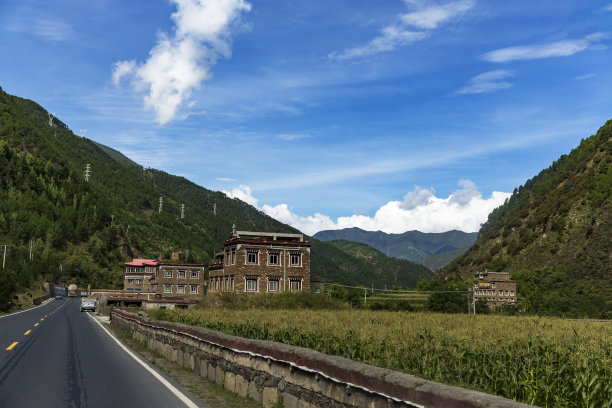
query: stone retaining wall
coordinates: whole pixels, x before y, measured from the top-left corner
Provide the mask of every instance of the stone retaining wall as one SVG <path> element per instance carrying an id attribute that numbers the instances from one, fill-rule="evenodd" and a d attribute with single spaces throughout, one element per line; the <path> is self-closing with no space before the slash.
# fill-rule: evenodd
<path id="1" fill-rule="evenodd" d="M 516 408 L 529 406 L 496 396 L 433 382 L 403 373 L 371 366 L 340 357 L 326 355 L 312 350 L 274 342 L 248 339 L 228 335 L 202 328 L 167 322 L 149 320 L 146 316 L 113 309 L 111 316 L 111 324 L 131 334 L 136 339 L 146 342 L 149 348 L 159 351 L 166 358 L 197 373 L 242 396 L 248 396 L 260 402 L 266 408 L 270 407 L 282 396 L 284 408 L 405 407 L 486 408 Z"/>

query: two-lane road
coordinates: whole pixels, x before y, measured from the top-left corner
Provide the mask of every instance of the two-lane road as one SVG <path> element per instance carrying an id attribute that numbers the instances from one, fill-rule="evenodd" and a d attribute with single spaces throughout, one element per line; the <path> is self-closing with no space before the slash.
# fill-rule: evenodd
<path id="1" fill-rule="evenodd" d="M 68 298 L 61 300 L 54 300 L 40 307 L 0 318 L 0 407 L 153 407 L 198 407 L 182 391 L 175 388 L 159 375 L 134 359 L 86 312 L 80 312 L 80 298 Z"/>

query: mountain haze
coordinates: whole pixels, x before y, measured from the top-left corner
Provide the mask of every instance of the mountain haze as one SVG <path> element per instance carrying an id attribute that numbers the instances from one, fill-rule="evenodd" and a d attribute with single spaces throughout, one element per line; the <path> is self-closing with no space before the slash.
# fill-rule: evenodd
<path id="1" fill-rule="evenodd" d="M 445 265 L 457 256 L 464 252 L 475 240 L 478 233 L 467 233 L 455 230 L 442 233 L 425 233 L 418 231 L 410 231 L 400 234 L 388 234 L 381 231 L 365 231 L 359 228 L 348 228 L 340 230 L 327 230 L 316 233 L 314 237 L 322 241 L 339 240 L 339 239 L 364 243 L 379 250 L 388 256 L 423 264 L 434 270 Z"/>

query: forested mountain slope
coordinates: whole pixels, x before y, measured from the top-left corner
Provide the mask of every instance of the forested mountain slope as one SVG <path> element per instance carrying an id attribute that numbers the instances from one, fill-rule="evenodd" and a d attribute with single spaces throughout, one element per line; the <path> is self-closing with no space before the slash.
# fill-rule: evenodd
<path id="1" fill-rule="evenodd" d="M 418 281 L 431 278 L 433 274 L 429 269 L 424 266 L 406 260 L 389 257 L 380 251 L 366 244 L 344 240 L 335 240 L 327 242 L 348 254 L 365 262 L 379 282 L 383 283 L 388 288 L 396 286 L 415 288 Z"/>
<path id="2" fill-rule="evenodd" d="M 583 140 L 570 154 L 562 156 L 549 167 L 517 189 L 505 204 L 493 211 L 479 233 L 476 243 L 462 256 L 438 273 L 441 277 L 450 278 L 456 276 L 471 278 L 476 271 L 510 271 L 518 282 L 520 294 L 528 311 L 572 315 L 588 314 L 594 316 L 612 310 L 612 121 L 608 121 L 595 135 Z"/>
<path id="3" fill-rule="evenodd" d="M 48 113 L 35 102 L 6 94 L 0 88 L 0 244 L 9 245 L 6 270 L 0 277 L 0 292 L 9 293 L 18 288 L 25 288 L 41 275 L 51 282 L 91 284 L 95 287 L 121 287 L 123 278 L 122 263 L 132 257 L 161 257 L 168 259 L 172 252 L 179 252 L 183 260 L 208 264 L 215 249 L 219 250 L 235 222 L 238 229 L 286 232 L 298 232 L 294 228 L 280 223 L 240 200 L 228 198 L 225 194 L 205 189 L 185 179 L 152 169 L 144 169 L 117 151 L 73 134 L 64 123 L 54 117 L 50 126 Z M 358 284 L 367 276 L 357 276 L 352 272 L 367 270 L 362 262 L 325 243 L 312 239 L 312 279 Z M 83 173 L 87 163 L 91 169 L 90 180 L 86 182 Z M 180 205 L 185 203 L 185 219 L 180 218 Z M 342 267 L 331 260 L 335 257 L 343 258 Z M 163 197 L 163 209 L 158 213 L 159 197 Z M 212 214 L 216 202 L 217 215 Z"/>

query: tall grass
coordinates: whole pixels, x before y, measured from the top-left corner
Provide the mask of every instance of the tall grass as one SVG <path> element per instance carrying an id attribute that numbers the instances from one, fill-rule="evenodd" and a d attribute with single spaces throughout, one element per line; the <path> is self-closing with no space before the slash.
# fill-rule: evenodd
<path id="1" fill-rule="evenodd" d="M 365 363 L 400 371 L 437 381 L 476 389 L 532 404 L 547 407 L 612 407 L 612 324 L 592 321 L 570 321 L 556 318 L 450 315 L 423 313 L 404 313 L 355 310 L 234 310 L 220 308 L 180 311 L 156 311 L 153 318 L 200 326 L 238 336 L 275 341 L 313 349 L 328 354 L 341 356 Z"/>

